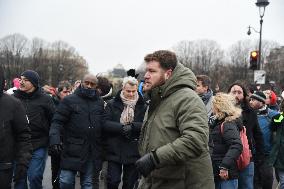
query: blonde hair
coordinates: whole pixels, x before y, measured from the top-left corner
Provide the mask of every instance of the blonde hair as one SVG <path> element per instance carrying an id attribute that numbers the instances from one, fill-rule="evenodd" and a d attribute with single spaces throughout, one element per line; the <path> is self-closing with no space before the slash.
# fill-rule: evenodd
<path id="1" fill-rule="evenodd" d="M 236 119 L 241 116 L 241 114 L 242 110 L 239 108 L 235 106 L 236 102 L 234 97 L 232 95 L 224 93 L 217 93 L 216 96 L 213 97 L 213 107 L 216 111 L 216 118 L 220 120 L 224 118 L 225 118 L 225 121 L 231 121 Z"/>
<path id="2" fill-rule="evenodd" d="M 133 86 L 136 85 L 138 86 L 138 80 L 136 78 L 129 76 L 128 77 L 124 77 L 122 84 L 123 89 L 127 83 L 128 83 Z"/>

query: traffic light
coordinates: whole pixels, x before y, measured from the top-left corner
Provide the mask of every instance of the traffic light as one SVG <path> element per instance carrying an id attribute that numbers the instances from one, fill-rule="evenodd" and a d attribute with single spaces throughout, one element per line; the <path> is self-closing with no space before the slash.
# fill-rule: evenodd
<path id="1" fill-rule="evenodd" d="M 258 51 L 251 51 L 250 54 L 250 67 L 249 68 L 253 70 L 257 70 L 258 66 L 259 51 L 258 53 Z"/>

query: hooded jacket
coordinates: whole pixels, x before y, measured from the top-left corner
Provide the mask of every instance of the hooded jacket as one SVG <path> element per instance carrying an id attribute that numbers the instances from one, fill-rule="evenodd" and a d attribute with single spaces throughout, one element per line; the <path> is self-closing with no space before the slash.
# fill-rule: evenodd
<path id="1" fill-rule="evenodd" d="M 165 84 L 154 89 L 150 92 L 151 101 L 145 116 L 140 138 L 139 147 L 139 151 L 142 156 L 154 150 L 155 150 L 160 163 L 156 169 L 152 171 L 150 175 L 143 179 L 139 185 L 140 188 L 147 188 L 156 189 L 164 188 L 195 189 L 214 189 L 214 183 L 212 166 L 208 148 L 208 138 L 209 132 L 206 109 L 203 102 L 194 90 L 196 87 L 196 78 L 192 71 L 179 63 L 174 70 L 171 77 L 167 80 Z"/>

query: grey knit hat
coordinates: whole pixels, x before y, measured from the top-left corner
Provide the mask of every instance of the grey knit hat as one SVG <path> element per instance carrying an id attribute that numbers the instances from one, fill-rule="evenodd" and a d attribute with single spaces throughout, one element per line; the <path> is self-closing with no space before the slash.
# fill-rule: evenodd
<path id="1" fill-rule="evenodd" d="M 252 98 L 261 102 L 265 103 L 266 98 L 265 94 L 261 91 L 257 91 L 255 92 L 249 97 Z"/>

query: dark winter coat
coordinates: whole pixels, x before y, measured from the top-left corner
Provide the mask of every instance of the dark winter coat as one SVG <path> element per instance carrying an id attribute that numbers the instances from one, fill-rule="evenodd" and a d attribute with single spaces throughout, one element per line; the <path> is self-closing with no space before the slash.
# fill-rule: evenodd
<path id="1" fill-rule="evenodd" d="M 48 147 L 49 139 L 49 131 L 51 122 L 55 109 L 53 102 L 50 96 L 46 95 L 41 89 L 42 88 L 37 88 L 34 92 L 30 93 L 26 93 L 19 90 L 14 91 L 14 96 L 19 99 L 20 99 L 26 110 L 28 120 L 29 124 L 29 128 L 31 129 L 31 138 L 33 149 L 34 150 L 35 150 L 42 147 Z"/>
<path id="2" fill-rule="evenodd" d="M 214 175 L 215 179 L 219 180 L 221 178 L 219 177 L 220 167 L 228 169 L 229 179 L 234 179 L 238 178 L 238 170 L 236 162 L 238 158 L 242 151 L 242 144 L 240 138 L 239 132 L 242 128 L 242 123 L 240 119 L 229 121 L 224 122 L 223 128 L 223 132 L 221 134 L 221 125 L 224 120 L 219 120 L 213 125 L 211 125 L 210 140 L 211 146 L 210 144 L 210 149 L 213 167 Z"/>
<path id="3" fill-rule="evenodd" d="M 100 161 L 101 149 L 101 132 L 105 114 L 104 109 L 104 102 L 100 97 L 96 96 L 92 98 L 85 96 L 82 92 L 79 86 L 74 93 L 70 95 L 65 97 L 58 106 L 52 122 L 50 133 L 50 145 L 58 144 L 62 141 L 60 139 L 61 133 L 59 132 L 63 129 L 63 150 L 61 156 L 61 168 L 68 170 L 84 171 L 87 160 L 95 160 Z M 100 166 L 100 162 L 96 165 Z"/>
<path id="4" fill-rule="evenodd" d="M 282 113 L 277 115 L 273 117 L 271 128 L 274 133 L 272 148 L 269 158 L 269 164 L 273 166 L 277 169 L 283 171 L 284 171 L 284 116 L 283 111 Z"/>
<path id="5" fill-rule="evenodd" d="M 0 170 L 12 168 L 12 164 L 15 160 L 19 164 L 27 166 L 31 157 L 32 150 L 30 129 L 28 128 L 25 110 L 23 106 L 19 100 L 13 97 L 6 94 L 0 95 L 0 124 L 1 122 L 0 131 Z"/>
<path id="6" fill-rule="evenodd" d="M 249 146 L 253 156 L 252 155 L 251 161 L 262 161 L 264 158 L 264 152 L 263 148 L 264 148 L 263 136 L 258 123 L 257 117 L 257 113 L 251 108 L 250 108 L 248 104 L 243 104 L 241 105 L 242 111 L 242 116 L 243 124 L 246 128 L 246 132 L 249 144 Z"/>
<path id="7" fill-rule="evenodd" d="M 113 100 L 109 101 L 106 107 L 106 121 L 103 128 L 105 138 L 106 142 L 106 160 L 124 164 L 128 164 L 133 163 L 140 157 L 138 150 L 138 140 L 144 116 L 146 110 L 146 106 L 143 100 L 143 96 L 140 96 L 135 107 L 134 114 L 134 120 L 132 123 L 132 136 L 128 139 L 122 135 L 122 125 L 120 122 L 121 113 L 123 112 L 124 106 L 122 101 L 120 97 L 121 91 L 119 91 L 116 96 Z"/>

